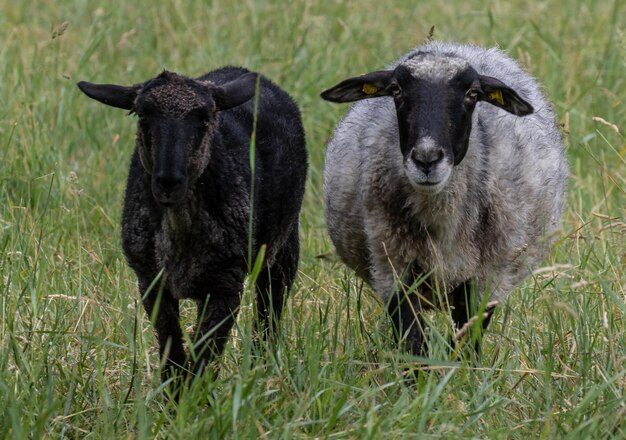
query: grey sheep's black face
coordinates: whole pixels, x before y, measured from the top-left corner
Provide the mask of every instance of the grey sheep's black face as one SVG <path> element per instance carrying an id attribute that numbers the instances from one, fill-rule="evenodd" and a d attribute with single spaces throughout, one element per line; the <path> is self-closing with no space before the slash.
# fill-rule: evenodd
<path id="1" fill-rule="evenodd" d="M 404 171 L 409 181 L 416 191 L 426 194 L 436 194 L 443 190 L 453 172 L 453 168 L 461 162 L 467 152 L 473 111 L 477 100 L 476 82 L 478 75 L 474 70 L 468 67 L 452 78 L 421 78 L 402 65 L 394 71 L 394 101 L 398 120 L 399 142 L 403 158 Z"/>
<path id="2" fill-rule="evenodd" d="M 419 192 L 427 194 L 437 194 L 445 188 L 455 166 L 459 165 L 467 153 L 472 125 L 472 114 L 478 101 L 483 101 L 501 108 L 520 117 L 534 112 L 532 106 L 521 98 L 516 92 L 495 78 L 481 75 L 464 59 L 424 52 L 415 54 L 404 61 L 393 70 L 378 71 L 345 80 L 321 94 L 322 98 L 335 102 L 350 102 L 368 98 L 393 97 L 396 111 L 399 136 L 399 144 L 403 158 L 404 171 L 411 185 Z"/>

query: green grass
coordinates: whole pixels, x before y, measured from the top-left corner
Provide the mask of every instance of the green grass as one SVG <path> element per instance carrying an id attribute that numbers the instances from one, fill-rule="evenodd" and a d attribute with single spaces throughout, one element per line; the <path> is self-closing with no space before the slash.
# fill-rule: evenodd
<path id="1" fill-rule="evenodd" d="M 626 438 L 626 140 L 626 75 L 626 5 L 620 0 L 569 2 L 564 0 L 488 2 L 474 0 L 442 2 L 320 1 L 174 1 L 170 3 L 69 0 L 62 2 L 0 2 L 0 438 L 223 438 L 459 438 Z M 374 295 L 337 261 L 324 227 L 322 192 L 323 146 L 346 107 L 323 103 L 318 93 L 346 77 L 380 68 L 425 39 L 433 24 L 436 39 L 498 45 L 523 63 L 544 85 L 565 130 L 572 174 L 562 233 L 544 270 L 527 279 L 498 311 L 485 339 L 482 360 L 477 364 L 450 362 L 444 345 L 451 327 L 443 315 L 431 315 L 432 370 L 413 388 L 401 384 L 402 370 L 412 360 L 394 350 L 388 322 Z M 126 266 L 119 243 L 119 218 L 127 166 L 133 146 L 134 119 L 85 98 L 74 85 L 79 80 L 133 84 L 152 77 L 165 68 L 196 76 L 224 64 L 242 65 L 262 72 L 290 92 L 302 108 L 311 163 L 301 225 L 302 251 L 299 276 L 281 325 L 278 349 L 255 354 L 251 342 L 252 295 L 246 291 L 241 316 L 224 356 L 222 373 L 215 383 L 201 377 L 185 394 L 177 408 L 163 398 L 158 372 L 158 355 L 153 331 L 139 301 L 133 272 Z M 185 327 L 192 326 L 193 307 L 185 302 Z M 618 131 L 593 117 L 615 124 Z"/>

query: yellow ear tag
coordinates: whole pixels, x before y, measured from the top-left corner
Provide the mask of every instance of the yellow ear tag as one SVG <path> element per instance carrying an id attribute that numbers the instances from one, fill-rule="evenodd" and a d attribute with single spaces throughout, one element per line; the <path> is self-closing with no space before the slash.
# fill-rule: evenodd
<path id="1" fill-rule="evenodd" d="M 362 87 L 362 90 L 365 94 L 370 95 L 375 94 L 379 89 L 378 87 L 374 85 L 369 83 L 365 83 Z"/>
<path id="2" fill-rule="evenodd" d="M 487 93 L 487 100 L 490 101 L 494 101 L 501 105 L 504 105 L 504 101 L 503 96 L 501 90 L 495 90 Z"/>

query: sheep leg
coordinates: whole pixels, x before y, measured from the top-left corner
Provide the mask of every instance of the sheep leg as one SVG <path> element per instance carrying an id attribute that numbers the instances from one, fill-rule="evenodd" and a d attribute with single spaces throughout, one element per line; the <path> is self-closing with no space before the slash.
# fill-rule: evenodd
<path id="1" fill-rule="evenodd" d="M 281 316 L 285 298 L 290 291 L 297 272 L 299 249 L 298 229 L 294 228 L 289 238 L 283 247 L 278 253 L 271 267 L 266 266 L 260 274 L 256 282 L 256 291 L 257 319 L 255 323 L 255 333 L 262 333 L 264 341 L 268 341 L 270 336 L 275 334 Z"/>
<path id="2" fill-rule="evenodd" d="M 185 356 L 182 333 L 179 320 L 179 303 L 177 299 L 173 298 L 169 290 L 165 289 L 161 290 L 155 289 L 146 294 L 147 289 L 152 279 L 143 279 L 139 281 L 139 288 L 144 307 L 156 330 L 158 339 L 160 358 L 165 361 L 164 367 L 161 374 L 163 381 L 179 376 L 181 371 L 185 365 Z"/>
<path id="3" fill-rule="evenodd" d="M 206 300 L 201 300 L 197 302 L 198 314 L 197 328 L 194 340 L 193 354 L 194 358 L 194 366 L 193 371 L 196 376 L 201 375 L 208 366 L 221 355 L 228 340 L 230 335 L 230 331 L 235 321 L 239 307 L 241 298 L 239 293 L 241 289 L 235 289 L 233 292 L 219 296 L 207 296 Z M 213 377 L 216 377 L 219 370 L 217 365 L 211 365 Z"/>
<path id="4" fill-rule="evenodd" d="M 459 334 L 464 328 L 470 324 L 470 320 L 475 317 L 478 311 L 477 299 L 473 288 L 470 282 L 465 282 L 455 288 L 449 296 L 451 303 L 451 315 Z M 490 322 L 495 306 L 489 307 L 489 304 L 482 318 L 482 327 L 478 329 L 478 333 L 471 336 L 474 341 L 474 350 L 476 354 L 480 353 L 481 344 L 483 331 L 487 328 Z M 456 346 L 459 338 L 455 337 L 451 345 Z M 466 332 L 470 331 L 471 329 L 466 330 Z"/>
<path id="5" fill-rule="evenodd" d="M 420 356 L 425 356 L 427 353 L 427 347 L 425 343 L 425 337 L 423 329 L 423 320 L 421 316 L 421 306 L 418 295 L 414 294 L 407 294 L 401 290 L 393 294 L 388 302 L 387 309 L 392 321 L 394 329 L 394 335 L 399 345 L 404 344 L 404 348 L 413 355 Z"/>

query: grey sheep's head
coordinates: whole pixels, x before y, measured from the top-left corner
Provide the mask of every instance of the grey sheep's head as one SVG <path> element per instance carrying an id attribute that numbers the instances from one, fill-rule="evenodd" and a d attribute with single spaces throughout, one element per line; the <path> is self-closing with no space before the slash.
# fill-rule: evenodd
<path id="1" fill-rule="evenodd" d="M 487 102 L 520 117 L 533 112 L 533 108 L 512 89 L 498 79 L 480 74 L 465 60 L 457 57 L 427 52 L 419 52 L 403 61 L 393 70 L 378 71 L 347 79 L 322 93 L 322 99 L 334 102 L 351 102 L 370 98 L 393 97 L 397 117 L 400 149 L 403 156 L 404 171 L 412 187 L 418 192 L 431 195 L 441 192 L 446 186 L 455 166 L 461 162 L 468 151 L 473 112 L 478 101 Z"/>
<path id="2" fill-rule="evenodd" d="M 165 71 L 147 82 L 131 86 L 79 82 L 77 87 L 88 96 L 104 104 L 127 110 L 138 116 L 137 146 L 141 162 L 146 172 L 151 175 L 152 194 L 161 207 L 166 208 L 176 205 L 184 200 L 190 187 L 203 172 L 210 161 L 212 140 L 219 121 L 219 112 L 241 105 L 253 97 L 256 89 L 257 73 L 247 73 L 225 84 L 217 85 L 211 82 L 192 79 L 170 72 Z"/>

